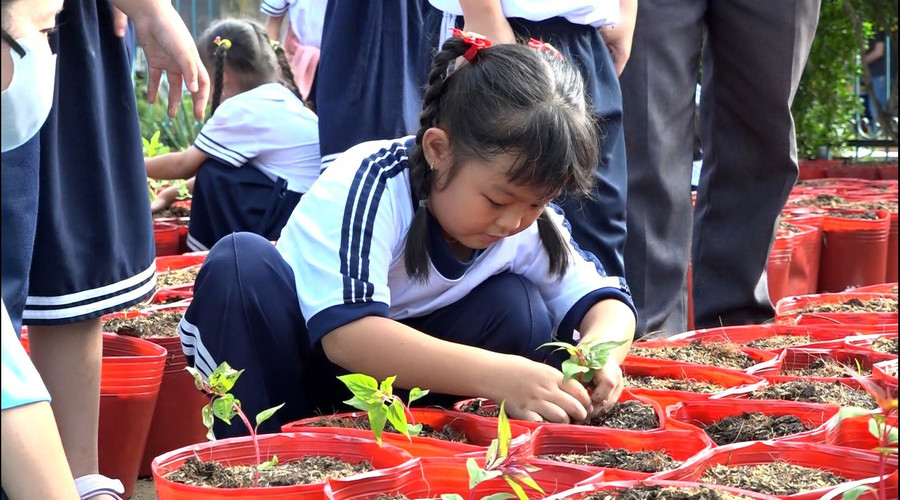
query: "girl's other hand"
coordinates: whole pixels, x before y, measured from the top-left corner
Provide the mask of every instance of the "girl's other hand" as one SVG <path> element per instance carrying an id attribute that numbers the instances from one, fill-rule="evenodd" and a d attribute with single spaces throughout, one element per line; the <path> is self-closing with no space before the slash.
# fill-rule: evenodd
<path id="1" fill-rule="evenodd" d="M 590 397 L 584 387 L 574 379 L 563 383 L 563 374 L 553 367 L 518 356 L 501 356 L 501 362 L 496 371 L 497 375 L 491 385 L 495 390 L 487 396 L 496 401 L 506 400 L 506 408 L 511 418 L 530 421 L 544 421 L 566 423 L 585 420 L 592 410 Z"/>
<path id="2" fill-rule="evenodd" d="M 594 389 L 590 396 L 592 409 L 588 413 L 588 417 L 592 418 L 611 409 L 616 404 L 622 393 L 624 386 L 624 378 L 620 365 L 611 356 L 602 369 L 595 372 L 593 380 Z"/>

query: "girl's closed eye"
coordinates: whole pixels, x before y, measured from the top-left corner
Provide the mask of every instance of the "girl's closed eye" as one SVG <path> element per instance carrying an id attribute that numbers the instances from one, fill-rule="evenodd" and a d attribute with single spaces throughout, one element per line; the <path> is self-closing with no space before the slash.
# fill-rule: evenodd
<path id="1" fill-rule="evenodd" d="M 503 203 L 501 203 L 487 196 L 485 196 L 485 197 L 493 208 L 499 209 L 504 207 L 508 205 L 509 204 Z"/>

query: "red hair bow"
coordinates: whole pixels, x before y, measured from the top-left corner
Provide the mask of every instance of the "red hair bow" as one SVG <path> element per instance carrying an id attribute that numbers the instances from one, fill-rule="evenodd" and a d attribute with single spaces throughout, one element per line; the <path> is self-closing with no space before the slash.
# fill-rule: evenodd
<path id="1" fill-rule="evenodd" d="M 464 31 L 454 27 L 452 31 L 453 36 L 462 38 L 469 46 L 468 50 L 462 55 L 466 60 L 470 62 L 474 60 L 477 51 L 492 46 L 491 42 L 485 36 L 472 32 Z"/>
<path id="2" fill-rule="evenodd" d="M 549 52 L 554 55 L 559 59 L 562 60 L 563 56 L 555 47 L 550 44 L 537 39 L 531 38 L 528 42 L 529 47 L 536 50 Z"/>

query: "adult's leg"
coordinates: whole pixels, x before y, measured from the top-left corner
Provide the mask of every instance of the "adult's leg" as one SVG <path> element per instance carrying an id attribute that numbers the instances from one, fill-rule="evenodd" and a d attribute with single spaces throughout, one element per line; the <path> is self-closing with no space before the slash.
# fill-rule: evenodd
<path id="1" fill-rule="evenodd" d="M 768 254 L 774 238 L 777 218 L 798 176 L 794 127 L 790 107 L 810 50 L 818 19 L 820 0 L 795 0 L 772 3 L 748 1 L 711 2 L 707 15 L 707 45 L 704 52 L 701 109 L 704 131 L 704 161 L 695 214 L 693 242 L 695 324 L 698 328 L 747 323 L 758 323 L 774 317 L 774 310 L 768 295 L 766 273 Z"/>
<path id="2" fill-rule="evenodd" d="M 672 335 L 685 330 L 687 323 L 686 281 L 691 230 L 691 173 L 694 144 L 693 116 L 699 57 L 703 33 L 702 20 L 706 2 L 694 0 L 675 1 L 640 0 L 631 56 L 621 78 L 628 165 L 627 238 L 625 249 L 626 275 L 638 313 L 637 336 L 660 330 Z"/>
<path id="3" fill-rule="evenodd" d="M 278 432 L 282 424 L 311 414 L 310 406 L 303 388 L 303 372 L 310 353 L 307 332 L 297 298 L 296 287 L 292 270 L 269 241 L 253 233 L 236 233 L 224 237 L 212 248 L 195 282 L 193 299 L 178 327 L 183 350 L 190 363 L 207 378 L 221 362 L 227 362 L 232 368 L 245 370 L 231 392 L 241 401 L 243 410 L 252 417 L 262 410 L 284 403 L 284 407 L 260 427 L 260 432 Z M 218 438 L 246 435 L 247 431 L 239 421 L 229 426 L 217 421 L 213 430 Z"/>

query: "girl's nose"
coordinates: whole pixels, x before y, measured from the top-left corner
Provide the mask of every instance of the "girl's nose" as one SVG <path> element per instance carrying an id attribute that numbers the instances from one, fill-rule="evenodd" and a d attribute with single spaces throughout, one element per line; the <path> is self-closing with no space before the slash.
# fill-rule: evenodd
<path id="1" fill-rule="evenodd" d="M 496 223 L 506 234 L 510 234 L 520 227 L 522 218 L 521 214 L 513 210 L 508 210 L 503 212 Z"/>

